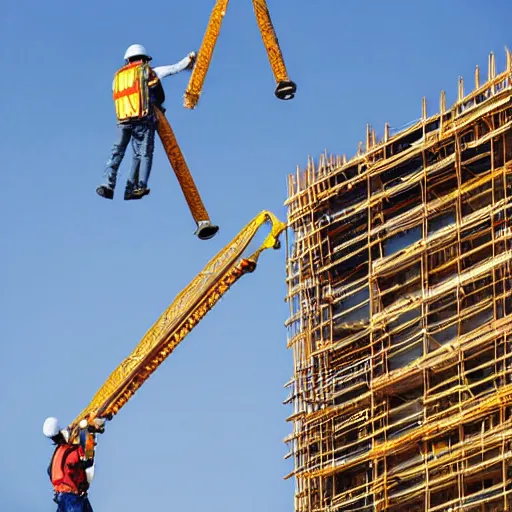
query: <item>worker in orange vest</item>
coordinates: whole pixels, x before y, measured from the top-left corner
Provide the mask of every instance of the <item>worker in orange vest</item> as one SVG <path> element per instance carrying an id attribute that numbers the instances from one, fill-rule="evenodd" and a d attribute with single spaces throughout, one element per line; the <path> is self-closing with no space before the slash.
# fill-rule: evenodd
<path id="1" fill-rule="evenodd" d="M 147 186 L 152 166 L 156 121 L 152 107 L 156 105 L 164 110 L 162 105 L 165 100 L 165 94 L 160 81 L 164 77 L 175 74 L 187 69 L 192 69 L 196 58 L 195 52 L 191 52 L 183 59 L 176 64 L 152 68 L 148 65 L 152 58 L 141 44 L 133 44 L 127 50 L 124 57 L 127 64 L 116 72 L 113 83 L 113 96 L 119 130 L 119 140 L 114 145 L 105 170 L 106 182 L 95 189 L 99 196 L 113 200 L 118 170 L 129 142 L 132 141 L 133 159 L 131 170 L 126 184 L 124 200 L 139 199 L 149 194 L 150 190 Z"/>
<path id="2" fill-rule="evenodd" d="M 43 434 L 52 440 L 56 446 L 50 463 L 48 467 L 48 473 L 54 489 L 54 500 L 58 506 L 57 512 L 93 512 L 87 493 L 91 482 L 94 463 L 94 459 L 86 460 L 83 447 L 79 444 L 69 444 L 69 433 L 67 429 L 61 429 L 56 418 L 51 417 L 46 419 L 43 425 Z M 99 423 L 98 433 L 102 431 Z"/>

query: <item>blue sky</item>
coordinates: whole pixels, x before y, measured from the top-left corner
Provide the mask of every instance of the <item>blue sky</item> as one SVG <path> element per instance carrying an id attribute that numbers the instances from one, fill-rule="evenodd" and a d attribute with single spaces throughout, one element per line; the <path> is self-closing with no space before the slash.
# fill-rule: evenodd
<path id="1" fill-rule="evenodd" d="M 45 470 L 53 449 L 40 431 L 46 415 L 57 415 L 64 424 L 71 421 L 182 288 L 260 210 L 269 209 L 285 220 L 286 175 L 325 150 L 353 155 L 369 121 L 380 134 L 386 121 L 396 128 L 421 116 L 421 96 L 427 96 L 430 114 L 438 108 L 440 90 L 445 88 L 449 104 L 455 99 L 459 74 L 472 85 L 474 66 L 480 63 L 485 77 L 488 51 L 495 51 L 500 72 L 505 64 L 504 45 L 510 45 L 510 0 L 492 0 L 487 8 L 475 0 L 390 1 L 268 0 L 291 79 L 298 84 L 297 97 L 289 103 L 273 98 L 274 83 L 249 0 L 231 0 L 199 107 L 191 112 L 181 106 L 188 73 L 165 79 L 167 113 L 213 220 L 222 227 L 216 238 L 204 243 L 193 237 L 194 223 L 158 140 L 148 198 L 124 203 L 121 191 L 130 165 L 131 149 L 122 166 L 118 197 L 111 203 L 95 195 L 116 131 L 110 86 L 128 44 L 145 43 L 157 66 L 176 62 L 200 44 L 213 1 L 199 0 L 145 4 L 131 0 L 38 3 L 21 0 L 4 5 L 0 27 L 3 79 L 0 83 L 3 112 L 8 122 L 1 126 L 3 197 L 0 207 L 3 220 L 0 356 L 3 456 L 0 472 L 2 510 L 43 512 L 55 509 Z M 95 512 L 155 510 L 278 512 L 293 509 L 293 482 L 281 479 L 291 468 L 282 439 L 291 431 L 283 386 L 292 373 L 292 353 L 286 350 L 284 252 L 265 252 L 256 273 L 240 281 L 124 408 L 109 426 L 98 447 L 97 473 L 90 495 Z"/>

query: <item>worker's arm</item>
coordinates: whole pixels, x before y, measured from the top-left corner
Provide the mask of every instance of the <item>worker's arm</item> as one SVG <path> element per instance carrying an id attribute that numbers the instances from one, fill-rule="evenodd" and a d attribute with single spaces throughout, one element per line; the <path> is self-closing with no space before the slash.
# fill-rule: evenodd
<path id="1" fill-rule="evenodd" d="M 78 449 L 70 454 L 66 460 L 66 463 L 71 469 L 80 468 L 84 470 L 94 465 L 94 458 L 89 459 L 85 459 L 85 453 L 81 445 L 78 445 Z"/>
<path id="2" fill-rule="evenodd" d="M 160 66 L 153 68 L 153 70 L 159 79 L 163 78 L 170 75 L 176 74 L 186 69 L 190 68 L 195 60 L 196 56 L 195 52 L 191 52 L 184 58 L 175 64 L 164 66 Z"/>
<path id="3" fill-rule="evenodd" d="M 87 460 L 81 460 L 80 463 L 81 466 L 84 470 L 94 466 L 94 459 L 89 459 Z"/>

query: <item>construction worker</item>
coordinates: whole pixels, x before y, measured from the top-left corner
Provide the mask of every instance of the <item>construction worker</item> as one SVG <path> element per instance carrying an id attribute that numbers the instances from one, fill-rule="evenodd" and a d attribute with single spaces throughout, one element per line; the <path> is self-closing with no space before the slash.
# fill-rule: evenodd
<path id="1" fill-rule="evenodd" d="M 114 145 L 105 169 L 106 183 L 98 187 L 96 191 L 100 196 L 109 199 L 113 199 L 118 170 L 124 156 L 128 144 L 132 139 L 133 159 L 130 174 L 126 184 L 124 200 L 139 199 L 149 194 L 150 190 L 147 186 L 152 166 L 156 121 L 153 111 L 155 105 L 165 111 L 162 106 L 165 99 L 165 94 L 160 80 L 167 76 L 175 74 L 187 69 L 192 69 L 196 58 L 196 53 L 192 52 L 176 64 L 152 68 L 148 65 L 152 58 L 141 44 L 133 44 L 126 51 L 124 57 L 127 64 L 116 72 L 113 83 L 113 96 L 119 130 L 119 140 Z"/>
<path id="2" fill-rule="evenodd" d="M 54 500 L 58 506 L 57 512 L 93 512 L 87 493 L 93 475 L 94 459 L 85 460 L 83 447 L 79 444 L 69 444 L 69 430 L 60 428 L 58 420 L 53 417 L 48 417 L 43 424 L 43 434 L 52 440 L 56 446 L 50 463 L 47 470 L 54 489 Z M 103 432 L 103 420 L 96 420 L 97 432 Z"/>

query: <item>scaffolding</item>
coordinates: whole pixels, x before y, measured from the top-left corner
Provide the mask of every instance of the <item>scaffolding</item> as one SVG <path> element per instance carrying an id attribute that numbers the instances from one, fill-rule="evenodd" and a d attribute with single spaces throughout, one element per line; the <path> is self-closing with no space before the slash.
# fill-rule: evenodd
<path id="1" fill-rule="evenodd" d="M 293 350 L 294 372 L 286 402 L 293 405 L 293 432 L 286 438 L 294 464 L 295 512 L 446 511 L 512 511 L 512 305 L 512 135 L 512 55 L 506 49 L 506 71 L 496 75 L 495 56 L 490 54 L 487 80 L 481 85 L 479 68 L 475 72 L 475 88 L 467 95 L 460 77 L 457 101 L 449 109 L 442 91 L 439 113 L 428 117 L 424 98 L 421 118 L 411 126 L 393 135 L 387 124 L 381 141 L 368 125 L 365 142 L 353 158 L 323 155 L 316 163 L 310 158 L 306 169 L 289 177 L 287 206 L 289 228 L 287 253 L 288 347 Z"/>

